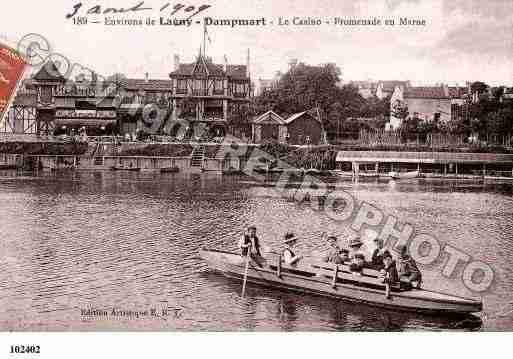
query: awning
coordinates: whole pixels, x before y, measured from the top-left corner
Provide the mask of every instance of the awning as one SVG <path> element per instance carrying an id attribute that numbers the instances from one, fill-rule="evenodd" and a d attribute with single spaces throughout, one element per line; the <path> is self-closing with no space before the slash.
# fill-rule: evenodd
<path id="1" fill-rule="evenodd" d="M 336 159 L 337 162 L 366 162 L 373 163 L 377 162 L 384 163 L 466 163 L 470 164 L 481 163 L 513 163 L 513 154 L 487 153 L 444 152 L 409 152 L 387 151 L 338 151 Z"/>
<path id="2" fill-rule="evenodd" d="M 88 119 L 56 119 L 54 122 L 57 127 L 66 126 L 75 127 L 79 127 L 83 126 L 88 127 L 99 127 L 106 126 L 104 127 L 116 125 L 116 120 Z"/>

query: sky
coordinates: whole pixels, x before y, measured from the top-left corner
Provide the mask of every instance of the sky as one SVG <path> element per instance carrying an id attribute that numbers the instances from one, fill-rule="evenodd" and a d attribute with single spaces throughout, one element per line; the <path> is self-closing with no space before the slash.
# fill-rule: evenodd
<path id="1" fill-rule="evenodd" d="M 191 0 L 187 1 L 159 0 L 146 0 L 144 6 L 155 8 L 150 12 L 127 14 L 116 17 L 130 19 L 151 16 L 158 19 L 160 15 L 159 8 L 168 3 L 198 6 L 207 4 L 212 6 L 194 18 L 200 20 L 205 16 L 216 18 L 267 18 L 268 27 L 207 27 L 211 40 L 207 47 L 207 55 L 222 64 L 225 54 L 229 63 L 246 64 L 246 49 L 250 48 L 250 64 L 252 79 L 269 78 L 277 71 L 287 71 L 289 60 L 294 58 L 309 64 L 335 63 L 341 68 L 343 81 L 360 80 L 410 80 L 415 85 L 443 83 L 464 85 L 466 81 L 483 81 L 491 85 L 513 85 L 513 0 L 321 0 L 316 1 L 296 0 Z M 178 54 L 183 62 L 191 62 L 198 53 L 203 33 L 203 26 L 194 24 L 189 28 L 156 26 L 151 27 L 109 26 L 101 24 L 75 25 L 65 16 L 79 0 L 63 0 L 41 1 L 18 0 L 6 2 L 0 14 L 0 40 L 12 45 L 29 33 L 38 33 L 48 40 L 52 52 L 64 55 L 69 61 L 93 69 L 104 76 L 119 72 L 131 77 L 143 78 L 146 72 L 153 78 L 167 79 L 173 68 L 173 55 Z M 426 26 L 333 26 L 333 16 L 348 19 L 396 19 L 403 17 L 426 20 Z M 321 26 L 277 26 L 278 17 L 291 19 L 296 16 L 302 18 L 309 17 L 332 22 Z M 132 7 L 142 0 L 81 0 L 84 9 L 99 5 L 106 7 Z M 90 16 L 89 20 L 103 20 L 104 16 Z"/>

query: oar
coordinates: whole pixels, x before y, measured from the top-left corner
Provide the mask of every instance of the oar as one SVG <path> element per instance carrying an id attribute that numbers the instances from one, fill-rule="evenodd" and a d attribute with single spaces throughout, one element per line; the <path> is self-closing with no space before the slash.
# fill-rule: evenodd
<path id="1" fill-rule="evenodd" d="M 244 297 L 247 279 L 248 272 L 250 260 L 251 246 L 249 246 L 248 249 L 246 257 L 245 271 L 244 275 L 242 291 L 241 297 Z"/>
<path id="2" fill-rule="evenodd" d="M 387 299 L 390 299 L 391 295 L 391 290 L 389 280 L 388 282 L 389 277 L 389 273 L 387 272 L 385 276 L 385 295 Z"/>

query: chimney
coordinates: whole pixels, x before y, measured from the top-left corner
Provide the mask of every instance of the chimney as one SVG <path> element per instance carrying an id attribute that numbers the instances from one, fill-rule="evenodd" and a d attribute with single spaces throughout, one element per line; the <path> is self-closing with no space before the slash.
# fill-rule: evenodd
<path id="1" fill-rule="evenodd" d="M 298 61 L 297 59 L 291 59 L 289 62 L 289 70 L 292 71 L 295 67 L 297 65 Z"/>
<path id="2" fill-rule="evenodd" d="M 175 54 L 174 57 L 174 71 L 178 71 L 180 63 L 180 59 L 179 55 Z"/>
<path id="3" fill-rule="evenodd" d="M 443 91 L 444 97 L 449 97 L 449 90 L 447 84 L 443 84 L 443 82 L 441 86 Z"/>
<path id="4" fill-rule="evenodd" d="M 149 81 L 149 74 L 147 71 L 145 74 L 145 82 L 148 83 Z"/>
<path id="5" fill-rule="evenodd" d="M 248 47 L 247 51 L 246 68 L 246 77 L 249 78 L 250 78 L 250 50 Z"/>
<path id="6" fill-rule="evenodd" d="M 226 55 L 224 55 L 224 59 L 223 70 L 225 73 L 227 72 L 228 60 Z"/>

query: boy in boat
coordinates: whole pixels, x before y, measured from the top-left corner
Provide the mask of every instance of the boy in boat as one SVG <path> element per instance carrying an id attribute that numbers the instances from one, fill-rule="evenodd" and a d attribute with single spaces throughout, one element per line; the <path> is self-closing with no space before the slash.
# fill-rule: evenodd
<path id="1" fill-rule="evenodd" d="M 365 255 L 361 252 L 361 248 L 363 244 L 359 237 L 355 237 L 357 238 L 352 239 L 349 244 L 350 250 L 349 254 L 351 262 L 349 266 L 350 271 L 355 274 L 361 274 L 365 263 Z"/>
<path id="2" fill-rule="evenodd" d="M 351 240 L 349 244 L 350 250 L 349 257 L 350 255 L 351 262 L 349 265 L 349 270 L 355 274 L 362 274 L 363 269 L 366 265 L 364 252 L 361 249 L 363 243 L 359 237 L 355 237 L 357 238 Z"/>
<path id="3" fill-rule="evenodd" d="M 342 257 L 342 249 L 338 246 L 337 241 L 337 237 L 333 236 L 328 236 L 327 239 L 330 248 L 327 254 L 326 254 L 323 259 L 325 263 L 326 262 L 337 264 L 342 264 L 345 262 L 344 261 Z M 345 250 L 345 255 L 347 261 L 348 259 L 348 252 L 349 251 Z"/>
<path id="4" fill-rule="evenodd" d="M 386 249 L 384 247 L 384 243 L 382 239 L 380 238 L 375 238 L 374 241 L 376 247 L 372 254 L 371 261 L 371 266 L 373 269 L 380 270 L 383 268 L 384 264 L 384 257 L 385 255 L 389 255 L 391 256 L 390 252 Z"/>
<path id="5" fill-rule="evenodd" d="M 397 261 L 399 278 L 401 288 L 406 289 L 410 289 L 415 286 L 419 289 L 422 281 L 422 276 L 420 271 L 417 266 L 415 261 L 407 252 L 407 245 L 400 245 L 398 248 L 399 252 L 399 256 Z"/>
<path id="6" fill-rule="evenodd" d="M 390 252 L 386 251 L 383 255 L 383 269 L 381 269 L 380 273 L 383 279 L 383 283 L 388 284 L 386 296 L 390 299 L 390 286 L 399 283 L 399 278 L 395 261 L 394 261 Z"/>
<path id="7" fill-rule="evenodd" d="M 250 258 L 254 261 L 260 266 L 262 266 L 261 262 L 264 260 L 261 254 L 259 240 L 256 234 L 256 226 L 250 226 L 239 242 L 239 247 L 241 250 L 241 255 L 244 257 L 248 255 L 248 250 L 250 250 Z"/>
<path id="8" fill-rule="evenodd" d="M 284 243 L 286 246 L 282 253 L 282 256 L 286 264 L 291 265 L 296 265 L 298 261 L 303 257 L 301 256 L 295 255 L 295 254 L 292 249 L 298 239 L 293 233 L 289 232 L 287 232 L 284 237 Z"/>
<path id="9" fill-rule="evenodd" d="M 365 258 L 363 254 L 361 253 L 356 253 L 352 259 L 350 265 L 349 263 L 349 268 L 352 273 L 356 275 L 361 275 L 363 274 L 363 270 L 365 266 Z"/>
<path id="10" fill-rule="evenodd" d="M 383 256 L 383 269 L 381 269 L 380 274 L 381 274 L 383 278 L 383 282 L 391 285 L 395 284 L 399 282 L 399 276 L 397 270 L 396 263 L 393 259 L 391 254 L 387 251 Z"/>

